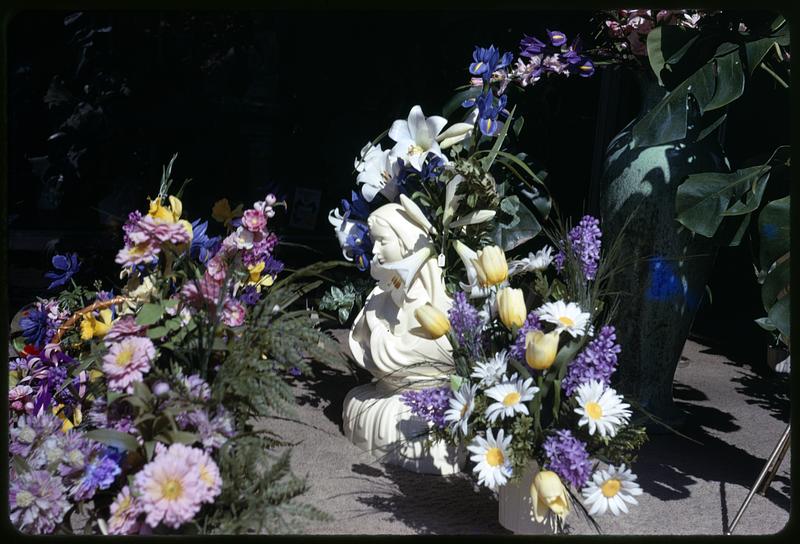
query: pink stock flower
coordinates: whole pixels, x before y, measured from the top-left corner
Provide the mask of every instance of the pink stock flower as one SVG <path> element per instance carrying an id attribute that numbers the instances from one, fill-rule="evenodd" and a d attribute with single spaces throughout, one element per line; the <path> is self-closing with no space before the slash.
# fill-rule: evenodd
<path id="1" fill-rule="evenodd" d="M 145 242 L 156 244 L 168 243 L 177 244 L 191 243 L 191 234 L 182 223 L 167 223 L 159 221 L 148 215 L 142 218 L 137 225 L 139 231 L 130 233 L 131 240 L 137 244 Z"/>
<path id="2" fill-rule="evenodd" d="M 120 318 L 114 321 L 109 331 L 104 337 L 104 341 L 108 347 L 109 346 L 120 341 L 125 338 L 140 336 L 145 332 L 146 328 L 137 324 L 134 316 L 128 315 Z"/>
<path id="3" fill-rule="evenodd" d="M 122 248 L 118 253 L 114 261 L 124 267 L 131 267 L 139 264 L 148 263 L 154 260 L 160 254 L 160 248 L 156 245 L 145 241 L 144 243 Z"/>
<path id="4" fill-rule="evenodd" d="M 33 389 L 27 385 L 18 385 L 9 390 L 8 396 L 11 409 L 20 412 L 26 412 L 30 413 L 33 409 L 33 405 L 31 397 L 33 393 Z"/>
<path id="5" fill-rule="evenodd" d="M 146 514 L 146 523 L 155 529 L 161 522 L 175 529 L 194 518 L 203 502 L 212 502 L 214 497 L 218 494 L 221 483 L 218 469 L 212 460 L 203 451 L 180 444 L 174 444 L 166 448 L 156 448 L 156 458 L 146 465 L 134 478 L 142 511 Z"/>
<path id="6" fill-rule="evenodd" d="M 250 209 L 245 211 L 242 219 L 242 223 L 250 232 L 259 232 L 266 228 L 267 220 L 263 211 L 255 209 Z"/>
<path id="7" fill-rule="evenodd" d="M 108 379 L 109 389 L 116 391 L 124 391 L 132 394 L 133 388 L 133 383 L 142 381 L 144 374 L 150 370 L 150 364 L 156 353 L 155 347 L 149 338 L 141 337 L 128 337 L 110 347 L 108 352 L 103 358 L 102 368 Z"/>
<path id="8" fill-rule="evenodd" d="M 222 317 L 222 322 L 231 327 L 241 326 L 245 320 L 245 308 L 238 300 L 231 298 L 224 303 Z"/>

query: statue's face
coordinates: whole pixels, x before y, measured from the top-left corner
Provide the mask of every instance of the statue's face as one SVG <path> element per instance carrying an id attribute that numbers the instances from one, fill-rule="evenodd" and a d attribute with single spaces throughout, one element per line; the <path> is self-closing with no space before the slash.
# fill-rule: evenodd
<path id="1" fill-rule="evenodd" d="M 403 250 L 399 239 L 390 227 L 383 224 L 383 221 L 373 221 L 370 226 L 370 234 L 374 242 L 373 250 L 373 254 L 380 264 L 399 261 L 404 258 Z"/>

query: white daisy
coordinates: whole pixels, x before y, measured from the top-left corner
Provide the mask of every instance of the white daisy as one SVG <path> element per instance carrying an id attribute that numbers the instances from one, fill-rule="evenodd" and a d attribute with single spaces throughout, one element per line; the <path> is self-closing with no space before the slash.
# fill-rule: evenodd
<path id="1" fill-rule="evenodd" d="M 486 396 L 498 401 L 488 406 L 486 413 L 487 418 L 492 422 L 496 421 L 499 416 L 503 419 L 507 417 L 513 417 L 515 413 L 529 414 L 528 407 L 523 403 L 532 399 L 534 395 L 540 388 L 530 385 L 534 382 L 532 377 L 526 380 L 516 379 L 516 373 L 509 382 L 501 383 L 490 388 L 485 391 Z"/>
<path id="2" fill-rule="evenodd" d="M 619 515 L 620 511 L 627 513 L 629 509 L 625 503 L 638 504 L 638 501 L 632 496 L 643 494 L 642 488 L 635 482 L 637 477 L 623 463 L 618 469 L 611 464 L 607 470 L 599 469 L 593 474 L 592 479 L 582 490 L 585 505 L 589 508 L 589 515 L 604 514 L 609 508 L 614 515 Z"/>
<path id="3" fill-rule="evenodd" d="M 526 258 L 511 261 L 508 265 L 509 269 L 508 276 L 513 276 L 519 274 L 528 272 L 543 271 L 552 263 L 553 259 L 552 250 L 554 249 L 550 246 L 546 246 L 536 253 L 530 252 Z"/>
<path id="4" fill-rule="evenodd" d="M 576 391 L 576 395 L 579 406 L 574 411 L 582 417 L 578 423 L 579 427 L 588 424 L 589 434 L 593 435 L 596 429 L 601 436 L 614 437 L 619 427 L 626 424 L 631 416 L 630 405 L 623 402 L 623 398 L 612 388 L 606 388 L 603 383 L 597 380 L 592 380 L 579 386 Z"/>
<path id="5" fill-rule="evenodd" d="M 467 449 L 472 452 L 471 460 L 477 464 L 472 471 L 478 473 L 478 480 L 480 484 L 486 485 L 489 489 L 494 490 L 505 484 L 512 473 L 511 463 L 508 454 L 508 448 L 512 440 L 512 435 L 504 436 L 504 430 L 500 429 L 495 440 L 491 429 L 487 429 L 486 438 L 477 435 Z"/>
<path id="6" fill-rule="evenodd" d="M 574 337 L 584 335 L 590 318 L 590 314 L 581 310 L 580 306 L 572 302 L 566 303 L 561 300 L 557 300 L 559 301 L 546 303 L 536 310 L 540 320 L 552 323 L 556 325 L 556 330 L 560 332 L 565 331 Z"/>
<path id="7" fill-rule="evenodd" d="M 479 385 L 483 388 L 487 388 L 492 386 L 505 380 L 507 368 L 507 359 L 508 355 L 506 349 L 496 354 L 489 360 L 485 362 L 478 362 L 470 377 L 476 378 L 480 380 Z"/>
<path id="8" fill-rule="evenodd" d="M 444 414 L 445 421 L 449 422 L 454 429 L 460 429 L 463 435 L 468 434 L 468 421 L 474 409 L 474 401 L 478 386 L 472 385 L 466 380 L 450 400 L 450 407 Z"/>

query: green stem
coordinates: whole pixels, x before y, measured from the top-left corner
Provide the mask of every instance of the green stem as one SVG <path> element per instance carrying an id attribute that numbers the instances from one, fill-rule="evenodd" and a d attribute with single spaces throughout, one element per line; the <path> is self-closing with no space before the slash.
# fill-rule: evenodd
<path id="1" fill-rule="evenodd" d="M 782 86 L 787 89 L 789 88 L 789 85 L 776 73 L 764 63 L 760 63 L 760 67 L 766 71 Z"/>

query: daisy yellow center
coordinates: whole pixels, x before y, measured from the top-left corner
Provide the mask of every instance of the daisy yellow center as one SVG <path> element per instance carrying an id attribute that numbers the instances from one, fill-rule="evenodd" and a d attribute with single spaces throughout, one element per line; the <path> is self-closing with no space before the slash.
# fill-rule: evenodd
<path id="1" fill-rule="evenodd" d="M 601 491 L 604 496 L 608 498 L 613 497 L 618 494 L 621 487 L 621 482 L 617 479 L 610 479 L 604 483 L 601 487 Z"/>
<path id="2" fill-rule="evenodd" d="M 596 420 L 601 418 L 603 414 L 602 407 L 598 403 L 594 402 L 588 402 L 585 407 L 586 414 L 592 419 Z"/>
<path id="3" fill-rule="evenodd" d="M 504 456 L 500 448 L 495 447 L 489 449 L 486 454 L 486 461 L 490 466 L 494 467 L 502 465 L 504 462 Z"/>
<path id="4" fill-rule="evenodd" d="M 504 406 L 512 406 L 516 404 L 520 401 L 521 396 L 519 392 L 513 391 L 515 392 L 508 393 L 504 398 L 502 402 Z"/>
<path id="5" fill-rule="evenodd" d="M 421 146 L 414 144 L 413 144 L 409 146 L 408 151 L 408 155 L 414 155 L 419 154 L 423 152 L 423 148 Z"/>
<path id="6" fill-rule="evenodd" d="M 181 483 L 175 479 L 168 479 L 162 484 L 161 489 L 162 495 L 164 499 L 171 500 L 175 500 L 181 496 L 183 491 Z"/>
<path id="7" fill-rule="evenodd" d="M 572 327 L 575 324 L 573 320 L 566 316 L 562 316 L 558 318 L 559 322 L 568 327 Z"/>
<path id="8" fill-rule="evenodd" d="M 119 352 L 116 359 L 116 363 L 118 367 L 123 367 L 127 366 L 130 362 L 133 356 L 133 348 L 125 348 Z"/>

